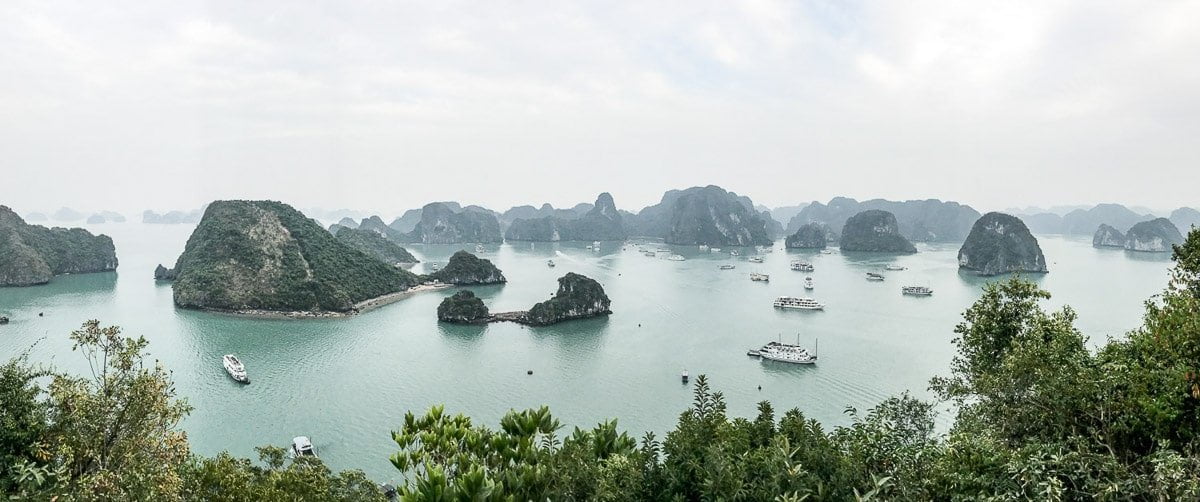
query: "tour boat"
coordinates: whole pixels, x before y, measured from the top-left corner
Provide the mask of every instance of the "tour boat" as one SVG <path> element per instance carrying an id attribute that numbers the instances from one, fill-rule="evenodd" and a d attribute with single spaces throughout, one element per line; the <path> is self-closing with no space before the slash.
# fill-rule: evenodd
<path id="1" fill-rule="evenodd" d="M 735 257 L 740 255 L 739 251 L 735 249 L 730 251 L 730 255 Z"/>
<path id="2" fill-rule="evenodd" d="M 703 252 L 707 252 L 709 250 L 709 246 L 708 246 L 704 244 L 700 244 L 698 247 L 699 251 Z"/>
<path id="3" fill-rule="evenodd" d="M 720 265 L 719 268 L 721 270 L 731 270 L 735 268 L 735 266 L 730 264 L 725 264 L 727 265 Z"/>
<path id="4" fill-rule="evenodd" d="M 752 272 L 749 275 L 751 281 L 769 282 L 769 275 L 765 274 Z"/>
<path id="5" fill-rule="evenodd" d="M 811 298 L 802 298 L 785 296 L 781 296 L 776 299 L 773 304 L 776 308 L 808 310 L 823 310 L 824 305 Z"/>
<path id="6" fill-rule="evenodd" d="M 795 261 L 790 264 L 790 268 L 794 271 L 812 272 L 816 269 L 812 264 L 804 261 Z"/>
<path id="7" fill-rule="evenodd" d="M 310 456 L 316 457 L 315 451 L 309 438 L 305 436 L 299 436 L 292 439 L 292 452 L 295 457 Z"/>
<path id="8" fill-rule="evenodd" d="M 882 281 L 885 279 L 884 275 L 877 273 L 871 272 L 867 272 L 866 275 L 867 280 L 872 281 Z"/>
<path id="9" fill-rule="evenodd" d="M 902 294 L 906 295 L 923 296 L 930 296 L 933 292 L 931 288 L 923 286 L 903 286 L 902 289 Z"/>
<path id="10" fill-rule="evenodd" d="M 434 262 L 431 266 L 432 270 L 439 270 L 440 266 L 439 264 L 435 263 Z"/>
<path id="11" fill-rule="evenodd" d="M 547 261 L 547 266 L 552 268 L 556 266 L 555 262 L 551 259 Z"/>
<path id="12" fill-rule="evenodd" d="M 651 251 L 644 251 L 643 254 L 644 256 L 651 257 L 655 257 L 657 256 L 655 252 Z"/>
<path id="13" fill-rule="evenodd" d="M 804 288 L 807 290 L 813 290 L 814 288 L 814 283 L 812 277 L 810 276 L 811 277 L 806 277 L 804 284 Z"/>
<path id="14" fill-rule="evenodd" d="M 763 257 L 754 256 L 749 258 L 750 263 L 758 263 L 760 264 L 764 262 Z"/>
<path id="15" fill-rule="evenodd" d="M 480 254 L 485 252 L 486 250 L 482 244 L 478 244 L 475 246 L 475 250 L 476 254 Z"/>
<path id="16" fill-rule="evenodd" d="M 828 249 L 823 249 L 819 252 L 822 254 L 830 255 L 835 253 L 833 252 L 835 251 Z"/>
<path id="17" fill-rule="evenodd" d="M 674 254 L 667 256 L 668 261 L 669 260 L 674 261 L 683 261 L 686 259 L 682 255 Z"/>
<path id="18" fill-rule="evenodd" d="M 685 369 L 684 369 L 681 374 L 681 382 L 685 384 L 688 383 L 689 379 L 689 375 L 687 370 Z"/>
<path id="19" fill-rule="evenodd" d="M 592 244 L 591 249 L 595 251 L 600 251 L 601 249 L 601 245 L 600 241 L 594 241 Z"/>
<path id="20" fill-rule="evenodd" d="M 757 351 L 759 356 L 764 360 L 769 360 L 797 364 L 815 364 L 818 358 L 816 341 L 814 341 L 814 350 L 811 354 L 806 348 L 802 347 L 798 344 L 787 344 L 777 341 L 775 342 L 769 342 Z"/>
<path id="21" fill-rule="evenodd" d="M 242 362 L 233 354 L 227 354 L 223 356 L 223 366 L 229 374 L 235 381 L 245 384 L 249 384 L 250 382 Z"/>
<path id="22" fill-rule="evenodd" d="M 906 267 L 898 265 L 894 265 L 890 264 L 886 266 L 885 265 L 885 270 L 892 271 L 901 271 L 906 270 Z"/>
<path id="23" fill-rule="evenodd" d="M 712 253 L 717 253 L 721 252 L 721 249 L 716 247 L 710 247 L 709 251 Z"/>

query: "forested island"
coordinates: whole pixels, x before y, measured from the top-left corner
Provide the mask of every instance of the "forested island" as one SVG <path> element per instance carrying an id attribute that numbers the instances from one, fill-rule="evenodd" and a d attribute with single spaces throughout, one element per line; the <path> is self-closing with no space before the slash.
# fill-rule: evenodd
<path id="1" fill-rule="evenodd" d="M 383 261 L 336 238 L 318 224 L 290 206 L 278 201 L 215 201 L 208 206 L 172 271 L 174 302 L 181 307 L 250 313 L 267 312 L 319 314 L 353 312 L 363 302 L 408 289 L 420 283 L 417 276 Z"/>
<path id="2" fill-rule="evenodd" d="M 990 212 L 977 220 L 958 253 L 960 269 L 967 270 L 987 276 L 1018 272 L 1046 273 L 1047 269 L 1046 260 L 1037 240 L 1019 218 L 999 212 Z"/>
<path id="3" fill-rule="evenodd" d="M 0 205 L 0 286 L 28 286 L 46 284 L 56 275 L 113 271 L 119 266 L 112 239 L 105 235 L 95 235 L 81 228 L 47 228 L 43 226 L 27 224 L 19 215 L 7 206 Z"/>
<path id="4" fill-rule="evenodd" d="M 900 233 L 898 222 L 892 213 L 881 210 L 866 210 L 847 219 L 842 229 L 839 244 L 840 250 L 844 252 L 872 252 L 906 254 L 916 253 L 918 249 Z"/>

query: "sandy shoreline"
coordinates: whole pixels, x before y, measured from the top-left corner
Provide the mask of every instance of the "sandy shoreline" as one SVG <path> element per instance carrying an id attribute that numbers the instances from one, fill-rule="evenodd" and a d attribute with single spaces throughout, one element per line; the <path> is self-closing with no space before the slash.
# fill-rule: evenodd
<path id="1" fill-rule="evenodd" d="M 197 309 L 202 311 L 218 313 L 240 317 L 263 319 L 306 319 L 339 318 L 348 317 L 379 308 L 416 294 L 429 291 L 435 291 L 453 287 L 449 284 L 443 284 L 429 285 L 421 284 L 406 290 L 388 294 L 365 300 L 356 304 L 353 309 L 347 312 L 319 311 L 279 311 L 248 309 L 243 310 Z"/>

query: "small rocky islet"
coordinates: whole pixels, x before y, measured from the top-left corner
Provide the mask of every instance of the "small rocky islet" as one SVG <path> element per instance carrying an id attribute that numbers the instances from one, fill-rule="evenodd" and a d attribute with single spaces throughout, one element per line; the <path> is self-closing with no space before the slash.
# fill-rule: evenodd
<path id="1" fill-rule="evenodd" d="M 1048 271 L 1045 258 L 1036 238 L 1032 234 L 1022 220 L 1014 216 L 998 212 L 991 212 L 984 215 L 976 221 L 958 253 L 959 265 L 960 269 L 986 276 L 1014 273 L 1044 273 Z"/>
<path id="2" fill-rule="evenodd" d="M 1100 248 L 1120 248 L 1130 251 L 1138 252 L 1161 253 L 1171 252 L 1175 246 L 1183 243 L 1184 238 L 1175 224 L 1169 218 L 1156 218 L 1134 224 L 1127 232 L 1123 233 L 1108 224 L 1101 224 L 1093 237 L 1093 246 Z"/>
<path id="3" fill-rule="evenodd" d="M 900 233 L 898 223 L 894 215 L 887 211 L 874 209 L 861 212 L 848 219 L 842 229 L 839 245 L 842 252 L 868 252 L 909 254 L 917 252 L 915 246 Z"/>
<path id="4" fill-rule="evenodd" d="M 791 249 L 825 249 L 830 235 L 830 230 L 828 226 L 822 223 L 811 222 L 801 225 L 793 234 L 788 236 L 785 241 L 785 247 Z"/>
<path id="5" fill-rule="evenodd" d="M 545 326 L 571 320 L 589 318 L 611 314 L 611 302 L 600 283 L 588 277 L 572 272 L 558 278 L 558 289 L 552 298 L 534 305 L 527 311 L 521 311 L 490 314 L 484 303 L 470 291 L 460 291 L 443 299 L 437 310 L 438 320 L 442 322 L 461 323 L 513 322 L 534 326 Z"/>

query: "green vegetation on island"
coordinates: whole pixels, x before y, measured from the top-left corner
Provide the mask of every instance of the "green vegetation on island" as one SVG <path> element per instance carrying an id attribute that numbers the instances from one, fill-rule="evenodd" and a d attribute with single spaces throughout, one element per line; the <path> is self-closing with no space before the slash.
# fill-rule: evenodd
<path id="1" fill-rule="evenodd" d="M 48 283 L 55 275 L 111 271 L 117 269 L 118 263 L 112 239 L 105 235 L 95 235 L 81 228 L 47 228 L 43 226 L 27 224 L 23 219 L 7 206 L 0 205 L 0 286 L 28 286 Z"/>
<path id="2" fill-rule="evenodd" d="M 636 215 L 621 214 L 630 235 L 664 239 L 669 244 L 687 245 L 734 246 L 770 245 L 772 241 L 767 222 L 754 208 L 753 202 L 748 198 L 712 185 L 704 187 L 694 187 L 683 190 L 672 190 L 665 193 L 659 204 L 645 208 Z"/>
<path id="3" fill-rule="evenodd" d="M 812 222 L 800 226 L 794 233 L 786 238 L 785 243 L 786 248 L 805 249 L 822 249 L 826 248 L 830 230 L 828 226 L 822 223 Z"/>
<path id="4" fill-rule="evenodd" d="M 849 424 L 827 428 L 795 407 L 778 415 L 772 403 L 761 402 L 754 417 L 730 417 L 723 397 L 702 374 L 695 382 L 693 404 L 679 415 L 676 425 L 661 438 L 650 432 L 635 440 L 612 420 L 566 432 L 547 407 L 508 412 L 494 429 L 438 406 L 399 418 L 389 438 L 397 447 L 389 459 L 399 474 L 401 501 L 495 500 L 588 500 L 611 501 L 705 500 L 837 501 L 846 500 L 1195 500 L 1200 497 L 1200 263 L 1200 231 L 1193 231 L 1172 253 L 1176 263 L 1165 291 L 1146 303 L 1143 326 L 1097 345 L 1077 329 L 1072 308 L 1045 309 L 1049 294 L 1021 278 L 988 284 L 954 331 L 956 352 L 947 375 L 930 380 L 936 404 L 905 395 L 888 398 L 870 410 L 847 409 Z M 39 368 L 20 355 L 0 367 L 0 489 L 17 500 L 199 500 L 383 500 L 381 491 L 359 471 L 333 473 L 314 456 L 288 460 L 278 447 L 260 447 L 261 464 L 223 454 L 208 458 L 190 452 L 180 424 L 191 408 L 175 392 L 168 370 L 147 360 L 145 339 L 130 339 L 91 320 L 71 338 L 100 374 L 84 379 Z M 947 432 L 940 433 L 935 412 L 948 406 L 955 415 Z"/>
<path id="5" fill-rule="evenodd" d="M 420 282 L 415 275 L 379 260 L 340 241 L 316 223 L 288 205 L 273 201 L 218 201 L 209 205 L 174 267 L 176 277 L 173 287 L 175 303 L 182 307 L 235 311 L 321 312 L 350 312 L 360 302 L 410 288 Z"/>
<path id="6" fill-rule="evenodd" d="M 866 210 L 848 218 L 842 229 L 839 245 L 841 251 L 898 253 L 911 254 L 917 251 L 914 245 L 907 240 L 900 232 L 896 218 L 892 213 L 881 210 Z"/>
<path id="7" fill-rule="evenodd" d="M 490 317 L 489 310 L 480 298 L 476 297 L 472 291 L 466 290 L 461 290 L 450 296 L 444 298 L 437 308 L 437 316 L 439 321 L 457 323 L 476 323 L 487 322 Z"/>
<path id="8" fill-rule="evenodd" d="M 1126 236 L 1119 230 L 1107 224 L 1102 224 L 1093 236 L 1093 247 L 1105 247 L 1124 248 L 1126 244 Z"/>
<path id="9" fill-rule="evenodd" d="M 422 207 L 419 221 L 411 232 L 397 238 L 401 242 L 435 244 L 484 243 L 502 243 L 503 239 L 498 219 L 494 213 L 473 206 L 457 211 L 445 203 L 432 203 Z"/>
<path id="10" fill-rule="evenodd" d="M 1183 242 L 1183 237 L 1176 226 L 1168 218 L 1156 218 L 1152 220 L 1140 222 L 1132 226 L 1125 234 L 1125 249 L 1130 251 L 1149 252 L 1170 252 L 1174 246 Z"/>
<path id="11" fill-rule="evenodd" d="M 374 230 L 359 228 L 339 227 L 334 234 L 340 241 L 356 249 L 374 257 L 386 263 L 394 265 L 418 263 L 417 259 L 404 248 Z"/>
<path id="12" fill-rule="evenodd" d="M 601 193 L 592 207 L 581 215 L 577 215 L 572 211 L 566 211 L 570 216 L 553 215 L 530 219 L 518 218 L 512 221 L 505 235 L 508 241 L 539 241 L 543 242 L 564 241 L 605 241 L 624 240 L 626 236 L 621 214 L 617 209 L 611 195 L 607 193 Z"/>
<path id="13" fill-rule="evenodd" d="M 970 270 L 982 275 L 994 275 L 1019 272 L 1047 273 L 1046 260 L 1036 238 L 1030 232 L 1021 219 L 1007 214 L 996 212 L 989 212 L 980 218 L 974 225 L 958 254 L 960 269 Z"/>
<path id="14" fill-rule="evenodd" d="M 582 275 L 570 272 L 558 279 L 558 289 L 551 299 L 536 304 L 528 311 L 523 322 L 533 325 L 548 325 L 568 320 L 592 317 L 611 314 L 610 301 L 599 282 Z"/>
<path id="15" fill-rule="evenodd" d="M 421 277 L 425 280 L 436 280 L 443 283 L 458 285 L 474 285 L 499 284 L 507 281 L 502 272 L 489 260 L 480 258 L 464 250 L 453 253 L 446 266 L 432 273 Z"/>

